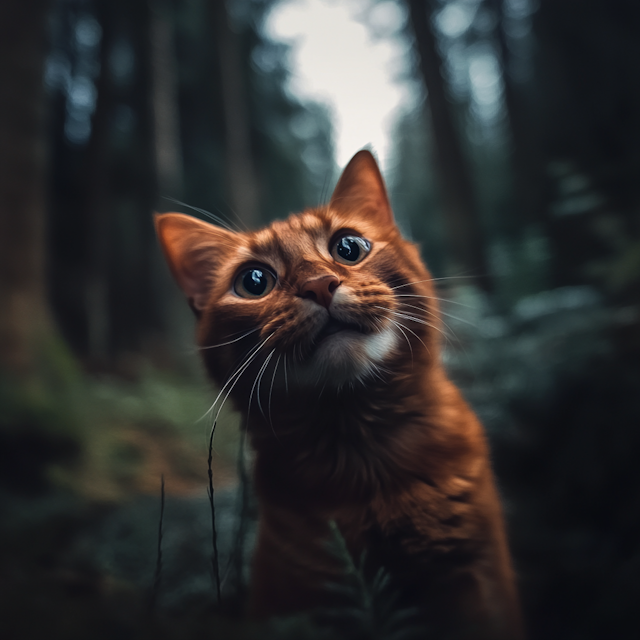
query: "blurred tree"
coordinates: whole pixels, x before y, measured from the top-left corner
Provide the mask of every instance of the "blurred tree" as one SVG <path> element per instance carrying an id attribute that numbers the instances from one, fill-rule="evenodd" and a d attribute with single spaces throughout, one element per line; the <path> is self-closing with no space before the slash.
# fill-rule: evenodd
<path id="1" fill-rule="evenodd" d="M 226 174 L 231 209 L 250 227 L 255 226 L 258 220 L 258 187 L 255 174 L 251 140 L 251 128 L 246 81 L 247 65 L 243 64 L 240 37 L 234 28 L 224 0 L 212 0 L 213 32 L 217 47 L 217 59 L 220 71 L 221 99 L 224 119 Z"/>
<path id="2" fill-rule="evenodd" d="M 496 47 L 500 62 L 502 83 L 504 88 L 504 104 L 508 120 L 513 178 L 513 194 L 512 199 L 515 210 L 514 215 L 504 216 L 501 221 L 504 233 L 512 237 L 520 235 L 523 229 L 529 225 L 541 223 L 544 219 L 544 213 L 550 196 L 548 179 L 541 159 L 540 133 L 532 116 L 531 104 L 535 104 L 535 96 L 531 95 L 531 87 L 522 81 L 518 81 L 514 51 L 514 46 L 509 35 L 509 24 L 513 30 L 513 18 L 507 16 L 506 0 L 484 0 L 493 18 Z"/>
<path id="3" fill-rule="evenodd" d="M 158 183 L 163 191 L 176 197 L 181 197 L 183 173 L 180 133 L 180 116 L 177 98 L 177 62 L 176 58 L 173 17 L 175 12 L 171 10 L 171 5 L 164 0 L 155 0 L 151 5 L 151 43 L 153 107 L 155 137 L 155 158 Z"/>
<path id="4" fill-rule="evenodd" d="M 96 106 L 92 120 L 91 134 L 87 147 L 85 169 L 85 190 L 87 237 L 86 241 L 89 248 L 84 283 L 84 302 L 86 310 L 87 334 L 87 353 L 92 360 L 103 360 L 108 356 L 110 339 L 109 294 L 109 246 L 111 231 L 110 216 L 109 129 L 109 121 L 113 106 L 113 91 L 109 69 L 109 54 L 113 45 L 114 27 L 113 4 L 102 2 L 97 7 L 97 17 L 101 27 L 101 36 L 99 56 L 99 75 L 96 82 Z"/>
<path id="5" fill-rule="evenodd" d="M 456 130 L 452 113 L 452 104 L 442 72 L 442 63 L 432 26 L 433 16 L 433 7 L 430 0 L 408 0 L 411 23 L 419 56 L 420 68 L 426 89 L 435 155 L 435 164 L 442 194 L 444 214 L 444 226 L 447 232 L 448 256 L 451 271 L 479 277 L 476 281 L 486 290 L 492 289 L 486 256 L 486 248 L 470 169 Z"/>
<path id="6" fill-rule="evenodd" d="M 606 295 L 616 298 L 637 296 L 640 290 L 640 229 L 637 222 L 640 205 L 640 56 L 640 4 L 631 0 L 589 0 L 577 6 L 572 0 L 542 1 L 532 21 L 537 43 L 533 86 L 542 99 L 532 118 L 542 136 L 543 163 L 553 187 L 552 200 L 546 214 L 547 230 L 553 251 L 553 275 L 555 285 L 596 283 Z"/>
<path id="7" fill-rule="evenodd" d="M 46 296 L 45 267 L 45 237 L 46 217 L 45 184 L 46 147 L 43 134 L 44 99 L 42 81 L 45 50 L 45 24 L 48 7 L 47 0 L 8 0 L 0 4 L 0 73 L 3 83 L 0 99 L 0 363 L 1 373 L 27 378 L 35 373 L 38 351 L 52 335 L 53 327 Z"/>
<path id="8" fill-rule="evenodd" d="M 447 258 L 446 241 L 442 221 L 434 212 L 438 211 L 437 190 L 430 172 L 431 143 L 422 104 L 415 111 L 405 114 L 397 121 L 393 135 L 395 142 L 394 150 L 395 156 L 393 179 L 390 184 L 390 192 L 397 220 L 406 236 L 420 243 L 422 252 L 432 274 L 437 277 L 445 277 L 449 264 Z"/>

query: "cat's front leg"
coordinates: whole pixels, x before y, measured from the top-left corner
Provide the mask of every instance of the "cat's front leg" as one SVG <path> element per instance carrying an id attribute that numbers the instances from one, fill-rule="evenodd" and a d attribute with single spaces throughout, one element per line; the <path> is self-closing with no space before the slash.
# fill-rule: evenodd
<path id="1" fill-rule="evenodd" d="M 249 603 L 249 612 L 252 617 L 260 619 L 306 611 L 312 611 L 321 607 L 334 605 L 334 596 L 326 585 L 340 581 L 341 567 L 328 551 L 327 546 L 329 531 L 327 520 L 300 514 L 288 509 L 263 505 L 259 523 L 257 543 L 253 561 Z"/>

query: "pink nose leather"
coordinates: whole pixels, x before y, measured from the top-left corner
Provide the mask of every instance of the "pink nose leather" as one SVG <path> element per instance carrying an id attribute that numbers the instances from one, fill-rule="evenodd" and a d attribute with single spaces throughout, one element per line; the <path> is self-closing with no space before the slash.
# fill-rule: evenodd
<path id="1" fill-rule="evenodd" d="M 339 279 L 334 275 L 326 275 L 311 279 L 304 283 L 300 290 L 300 296 L 311 300 L 328 309 L 331 303 L 335 291 L 340 284 Z"/>

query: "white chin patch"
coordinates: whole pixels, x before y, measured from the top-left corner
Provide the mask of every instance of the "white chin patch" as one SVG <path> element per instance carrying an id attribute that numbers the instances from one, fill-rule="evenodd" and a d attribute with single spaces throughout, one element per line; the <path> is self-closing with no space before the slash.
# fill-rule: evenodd
<path id="1" fill-rule="evenodd" d="M 346 383 L 364 379 L 368 374 L 375 371 L 376 366 L 389 357 L 397 345 L 398 337 L 392 328 L 386 328 L 376 334 L 364 335 L 355 331 L 345 330 L 332 335 L 324 339 L 320 344 L 309 362 L 301 366 L 296 373 L 297 382 L 303 385 L 326 385 L 330 387 L 338 387 Z"/>

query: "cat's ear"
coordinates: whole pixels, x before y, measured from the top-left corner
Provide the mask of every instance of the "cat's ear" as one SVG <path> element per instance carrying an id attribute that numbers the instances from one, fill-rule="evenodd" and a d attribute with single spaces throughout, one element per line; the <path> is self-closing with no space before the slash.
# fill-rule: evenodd
<path id="1" fill-rule="evenodd" d="M 172 273 L 187 298 L 194 311 L 198 314 L 206 307 L 216 270 L 234 245 L 234 234 L 192 217 L 178 213 L 155 214 L 154 219 L 156 230 L 162 250 Z"/>
<path id="2" fill-rule="evenodd" d="M 383 179 L 375 159 L 369 150 L 361 150 L 353 157 L 344 170 L 333 193 L 330 203 L 331 208 L 347 216 L 361 216 L 373 221 L 382 226 L 395 225 L 392 211 Z"/>

